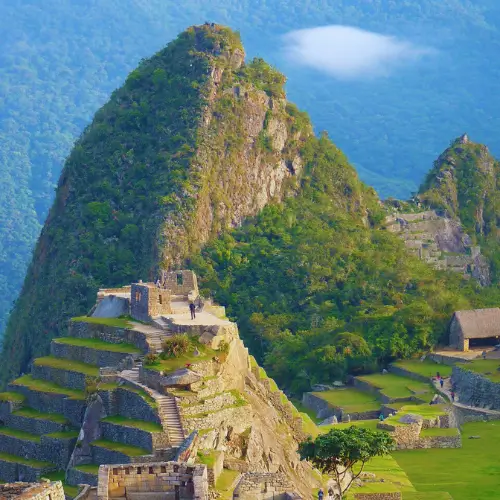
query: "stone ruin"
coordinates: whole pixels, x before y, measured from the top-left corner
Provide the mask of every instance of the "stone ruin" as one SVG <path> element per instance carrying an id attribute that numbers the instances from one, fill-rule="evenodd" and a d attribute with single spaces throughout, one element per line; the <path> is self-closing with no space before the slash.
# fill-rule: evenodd
<path id="1" fill-rule="evenodd" d="M 27 483 L 23 482 L 9 483 L 0 485 L 0 500 L 6 500 L 14 499 L 19 500 L 65 500 L 65 496 L 61 481 L 50 482 L 50 480 L 38 483 Z"/>

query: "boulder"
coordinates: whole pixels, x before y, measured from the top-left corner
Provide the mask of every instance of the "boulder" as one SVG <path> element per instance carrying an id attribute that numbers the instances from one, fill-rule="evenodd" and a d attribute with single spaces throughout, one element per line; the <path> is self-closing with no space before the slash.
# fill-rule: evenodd
<path id="1" fill-rule="evenodd" d="M 338 420 L 336 416 L 334 415 L 327 418 L 318 424 L 321 426 L 326 425 L 334 425 L 338 424 Z"/>
<path id="2" fill-rule="evenodd" d="M 168 386 L 186 386 L 200 381 L 203 377 L 193 371 L 186 368 L 184 368 L 175 371 L 175 372 L 167 376 L 163 380 L 163 385 Z"/>

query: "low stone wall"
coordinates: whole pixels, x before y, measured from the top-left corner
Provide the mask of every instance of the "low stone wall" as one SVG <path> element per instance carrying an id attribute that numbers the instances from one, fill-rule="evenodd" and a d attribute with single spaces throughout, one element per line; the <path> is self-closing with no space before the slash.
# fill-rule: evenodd
<path id="1" fill-rule="evenodd" d="M 17 482 L 10 484 L 0 485 L 0 498 L 5 499 L 9 498 L 11 499 L 16 498 L 28 500 L 65 500 L 65 495 L 61 481 L 48 482 L 36 483 Z"/>
<path id="2" fill-rule="evenodd" d="M 351 377 L 350 382 L 354 387 L 364 391 L 369 392 L 378 396 L 382 403 L 386 404 L 398 402 L 416 402 L 423 403 L 424 401 L 418 397 L 418 393 L 412 396 L 400 398 L 391 398 L 386 395 L 382 393 L 380 389 L 372 385 L 367 382 L 360 380 L 354 377 Z"/>
<path id="3" fill-rule="evenodd" d="M 102 435 L 104 439 L 116 442 L 120 442 L 126 444 L 139 447 L 148 450 L 151 454 L 155 448 L 161 448 L 168 447 L 169 445 L 168 435 L 164 432 L 149 432 L 139 429 L 115 424 L 108 422 L 101 422 Z"/>
<path id="4" fill-rule="evenodd" d="M 398 449 L 413 449 L 418 441 L 422 427 L 422 420 L 418 423 L 398 425 L 393 425 L 389 423 L 380 422 L 376 427 L 383 430 L 389 431 L 395 442 Z"/>
<path id="5" fill-rule="evenodd" d="M 81 426 L 85 412 L 87 404 L 85 400 L 66 398 L 63 402 L 63 414 L 66 419 L 70 422 L 72 426 L 77 428 Z"/>
<path id="6" fill-rule="evenodd" d="M 207 398 L 213 395 L 225 391 L 225 384 L 223 379 L 219 377 L 209 379 L 204 379 L 191 385 L 190 388 L 191 390 L 196 392 L 198 398 Z"/>
<path id="7" fill-rule="evenodd" d="M 91 444 L 92 452 L 92 462 L 99 464 L 126 464 L 131 462 L 131 457 L 125 454 L 120 452 L 95 445 Z"/>
<path id="8" fill-rule="evenodd" d="M 229 392 L 224 393 L 214 397 L 205 399 L 202 404 L 194 404 L 179 406 L 180 411 L 183 416 L 187 416 L 199 414 L 214 411 L 218 411 L 222 409 L 235 403 L 235 397 Z"/>
<path id="9" fill-rule="evenodd" d="M 354 496 L 355 500 L 402 500 L 402 493 L 398 492 L 394 492 L 392 493 L 355 493 Z"/>
<path id="10" fill-rule="evenodd" d="M 452 373 L 452 380 L 457 392 L 461 403 L 475 407 L 493 409 L 500 409 L 500 384 L 495 383 L 483 376 L 474 372 L 468 370 L 464 367 L 454 366 Z"/>
<path id="11" fill-rule="evenodd" d="M 320 397 L 311 392 L 307 392 L 303 394 L 302 400 L 302 404 L 307 407 L 315 411 L 317 419 L 325 419 L 334 415 L 336 415 L 335 408 L 326 401 Z"/>
<path id="12" fill-rule="evenodd" d="M 22 431 L 40 435 L 43 434 L 48 434 L 56 432 L 61 432 L 67 430 L 68 425 L 45 420 L 38 419 L 16 415 L 10 415 L 4 421 L 8 426 Z"/>
<path id="13" fill-rule="evenodd" d="M 0 480 L 8 482 L 18 481 L 35 482 L 39 481 L 40 477 L 44 474 L 56 471 L 55 467 L 34 467 L 34 466 L 10 462 L 0 459 Z"/>
<path id="14" fill-rule="evenodd" d="M 69 485 L 77 486 L 80 484 L 84 484 L 92 486 L 97 486 L 98 476 L 90 473 L 81 471 L 75 468 L 69 468 L 66 476 L 66 480 Z"/>
<path id="15" fill-rule="evenodd" d="M 96 349 L 88 347 L 69 345 L 71 344 L 59 343 L 56 338 L 51 344 L 51 355 L 61 358 L 83 362 L 91 365 L 95 365 L 101 367 L 113 367 L 118 366 L 128 355 L 138 359 L 138 354 L 121 353 Z"/>
<path id="16" fill-rule="evenodd" d="M 134 330 L 109 326 L 101 324 L 93 323 L 82 321 L 71 321 L 69 327 L 69 336 L 79 338 L 95 338 L 103 341 L 117 344 L 124 343 L 132 344 L 139 348 L 143 353 L 147 353 L 149 349 L 145 334 Z"/>
<path id="17" fill-rule="evenodd" d="M 71 455 L 76 443 L 77 438 L 56 438 L 48 436 L 41 436 L 41 444 L 43 452 L 44 460 L 51 462 L 58 466 L 61 469 L 65 469 L 69 462 Z"/>
<path id="18" fill-rule="evenodd" d="M 462 440 L 461 436 L 458 432 L 456 436 L 421 436 L 413 448 L 423 449 L 434 448 L 462 448 Z"/>
<path id="19" fill-rule="evenodd" d="M 23 402 L 11 401 L 0 401 L 0 420 L 4 422 L 9 418 L 10 414 L 18 409 L 22 408 L 23 404 Z"/>
<path id="20" fill-rule="evenodd" d="M 428 355 L 429 358 L 437 363 L 439 363 L 451 366 L 467 360 L 465 358 L 463 359 L 452 356 L 448 356 L 441 354 L 432 353 Z"/>
<path id="21" fill-rule="evenodd" d="M 293 492 L 294 488 L 287 477 L 281 473 L 252 472 L 250 473 L 245 473 L 241 478 L 233 493 L 233 499 L 246 500 L 269 500 L 280 499 L 285 500 L 287 497 L 287 492 Z"/>
<path id="22" fill-rule="evenodd" d="M 157 410 L 149 405 L 140 395 L 128 390 L 124 387 L 116 389 L 117 397 L 117 409 L 119 414 L 127 418 L 140 420 L 144 420 L 157 423 L 161 425 L 161 421 Z"/>
<path id="23" fill-rule="evenodd" d="M 85 381 L 86 375 L 79 372 L 46 366 L 38 365 L 34 364 L 32 368 L 32 374 L 34 378 L 45 380 L 68 388 L 80 390 L 85 390 Z"/>
<path id="24" fill-rule="evenodd" d="M 464 424 L 470 422 L 496 420 L 500 419 L 498 415 L 487 413 L 484 409 L 478 408 L 467 408 L 456 405 L 453 405 L 453 412 L 456 422 L 456 426 L 460 427 Z"/>
<path id="25" fill-rule="evenodd" d="M 423 375 L 418 374 L 393 365 L 391 365 L 387 368 L 389 372 L 394 374 L 426 383 L 430 383 L 430 378 Z M 437 365 L 436 371 L 439 371 L 439 366 Z"/>
<path id="26" fill-rule="evenodd" d="M 160 498 L 167 498 L 168 494 L 177 491 L 180 498 L 191 498 L 195 500 L 208 500 L 209 489 L 206 466 L 200 465 L 190 466 L 186 464 L 174 462 L 162 463 L 140 464 L 111 466 L 101 466 L 99 470 L 99 483 L 97 493 L 98 500 L 110 500 L 114 498 L 123 498 L 126 490 L 128 499 L 133 500 L 147 497 L 152 498 L 155 493 L 162 494 Z"/>
<path id="27" fill-rule="evenodd" d="M 0 434 L 0 451 L 23 457 L 29 457 L 36 460 L 44 460 L 45 458 L 42 449 L 41 444 L 35 441 L 27 440 L 12 436 Z"/>

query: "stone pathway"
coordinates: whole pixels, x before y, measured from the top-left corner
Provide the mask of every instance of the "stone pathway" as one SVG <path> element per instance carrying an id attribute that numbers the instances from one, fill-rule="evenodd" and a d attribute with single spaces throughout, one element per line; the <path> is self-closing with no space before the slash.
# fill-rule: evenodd
<path id="1" fill-rule="evenodd" d="M 147 342 L 150 347 L 150 352 L 157 354 L 162 351 L 162 344 L 164 339 L 171 335 L 169 331 L 160 327 L 156 321 L 156 326 L 153 326 L 140 323 L 133 323 L 133 330 L 145 334 Z"/>
<path id="2" fill-rule="evenodd" d="M 445 381 L 442 389 L 438 380 L 433 379 L 434 386 L 439 393 L 443 395 L 455 406 L 460 408 L 469 409 L 489 415 L 494 416 L 500 419 L 500 411 L 468 405 L 464 404 L 459 401 L 459 397 L 455 392 L 455 399 L 452 403 L 451 392 L 452 388 L 451 383 L 451 378 L 450 377 L 442 379 Z"/>
<path id="3" fill-rule="evenodd" d="M 167 433 L 172 446 L 177 447 L 181 445 L 185 438 L 185 435 L 183 430 L 179 411 L 174 397 L 168 395 L 164 395 L 139 382 L 139 368 L 143 363 L 138 363 L 132 370 L 125 370 L 119 373 L 120 377 L 126 381 L 131 385 L 135 387 L 143 390 L 151 396 L 156 402 L 161 423 L 163 428 Z"/>

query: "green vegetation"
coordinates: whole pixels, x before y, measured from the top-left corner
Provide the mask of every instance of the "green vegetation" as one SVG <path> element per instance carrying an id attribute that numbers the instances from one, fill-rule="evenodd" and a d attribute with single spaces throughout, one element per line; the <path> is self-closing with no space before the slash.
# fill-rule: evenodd
<path id="1" fill-rule="evenodd" d="M 66 418 L 61 415 L 53 413 L 46 413 L 40 412 L 32 408 L 27 407 L 14 411 L 13 415 L 42 420 L 52 421 L 53 422 L 63 424 L 68 424 Z"/>
<path id="2" fill-rule="evenodd" d="M 445 436 L 455 436 L 459 434 L 459 430 L 456 428 L 445 428 L 433 427 L 435 428 L 422 429 L 420 436 L 424 437 Z"/>
<path id="3" fill-rule="evenodd" d="M 198 342 L 193 342 L 192 347 L 189 351 L 175 357 L 171 357 L 155 358 L 147 363 L 146 368 L 157 371 L 161 371 L 168 373 L 195 363 L 209 360 L 218 355 L 218 351 L 214 350 L 209 347 Z M 196 356 L 193 353 L 195 347 L 200 355 Z"/>
<path id="4" fill-rule="evenodd" d="M 19 430 L 3 426 L 0 426 L 0 434 L 17 438 L 31 441 L 40 443 L 40 436 Z"/>
<path id="5" fill-rule="evenodd" d="M 75 468 L 83 472 L 98 475 L 99 465 L 90 464 L 86 464 L 84 465 L 76 466 Z"/>
<path id="6" fill-rule="evenodd" d="M 0 401 L 22 402 L 24 402 L 25 398 L 25 396 L 21 394 L 13 392 L 2 392 L 4 393 L 0 393 Z"/>
<path id="7" fill-rule="evenodd" d="M 219 497 L 223 500 L 232 500 L 233 496 L 233 491 L 231 487 L 236 479 L 240 473 L 237 471 L 227 469 L 223 469 L 217 480 L 215 487 L 217 491 L 221 496 Z"/>
<path id="8" fill-rule="evenodd" d="M 71 498 L 75 498 L 79 492 L 79 488 L 65 484 L 65 471 L 59 471 L 55 472 L 48 473 L 43 475 L 43 477 L 48 479 L 52 481 L 62 481 L 63 487 L 65 494 Z"/>
<path id="9" fill-rule="evenodd" d="M 84 322 L 119 328 L 130 329 L 134 326 L 128 318 L 106 318 L 86 316 L 80 316 L 78 317 L 73 317 L 71 321 L 78 322 Z"/>
<path id="10" fill-rule="evenodd" d="M 131 457 L 137 456 L 148 455 L 149 453 L 147 450 L 137 447 L 111 441 L 101 439 L 92 442 L 91 444 L 97 446 L 111 450 L 117 452 L 119 452 Z"/>
<path id="11" fill-rule="evenodd" d="M 37 366 L 44 366 L 64 370 L 74 371 L 80 373 L 93 377 L 99 376 L 99 367 L 77 361 L 54 357 L 55 356 L 49 356 L 45 357 L 38 358 L 33 362 Z"/>
<path id="12" fill-rule="evenodd" d="M 41 392 L 58 394 L 65 395 L 73 399 L 85 399 L 85 395 L 83 391 L 72 389 L 60 386 L 54 383 L 42 380 L 35 379 L 30 375 L 24 375 L 11 382 L 14 385 L 24 386 L 32 390 Z"/>
<path id="13" fill-rule="evenodd" d="M 69 338 L 61 338 L 55 339 L 55 342 L 80 347 L 84 347 L 103 351 L 123 353 L 140 353 L 141 351 L 135 345 L 124 343 L 120 343 L 116 344 L 103 341 L 99 339 L 92 339 L 68 337 Z"/>
<path id="14" fill-rule="evenodd" d="M 114 424 L 131 427 L 149 432 L 162 432 L 163 430 L 162 425 L 152 422 L 130 419 L 120 416 L 111 416 L 101 420 L 104 422 L 108 422 Z"/>
<path id="15" fill-rule="evenodd" d="M 484 359 L 476 359 L 469 362 L 456 364 L 466 370 L 472 371 L 476 373 L 480 374 L 492 381 L 496 383 L 500 383 L 500 360 L 490 359 L 482 360 Z"/>
<path id="16" fill-rule="evenodd" d="M 352 413 L 370 411 L 379 409 L 382 406 L 380 400 L 373 394 L 352 388 L 343 388 L 327 391 L 315 392 L 314 395 L 328 402 L 333 407 L 340 407 L 344 409 L 345 413 Z"/>
<path id="17" fill-rule="evenodd" d="M 393 362 L 393 366 L 404 369 L 410 372 L 430 378 L 435 376 L 438 371 L 442 377 L 447 377 L 451 376 L 452 368 L 451 366 L 437 363 L 429 359 L 425 359 L 423 362 L 418 359 L 409 359 L 407 360 L 401 360 L 394 363 Z"/>
<path id="18" fill-rule="evenodd" d="M 53 438 L 58 439 L 73 439 L 78 437 L 79 433 L 79 431 L 75 430 L 71 431 L 68 431 L 58 432 L 47 434 L 45 436 Z"/>
<path id="19" fill-rule="evenodd" d="M 380 389 L 381 393 L 393 399 L 416 397 L 425 401 L 431 401 L 434 391 L 430 384 L 428 384 L 389 373 L 387 374 L 376 374 L 360 376 L 358 378 L 376 388 Z"/>
<path id="20" fill-rule="evenodd" d="M 54 465 L 49 462 L 32 459 L 28 459 L 23 457 L 12 455 L 6 453 L 0 452 L 0 461 L 3 461 L 17 463 L 37 468 L 41 468 L 54 467 Z"/>
<path id="21" fill-rule="evenodd" d="M 143 398 L 145 402 L 149 404 L 152 408 L 156 408 L 157 406 L 156 400 L 151 396 L 144 390 L 139 388 L 121 386 L 118 388 L 132 392 L 138 395 L 142 398 Z"/>
<path id="22" fill-rule="evenodd" d="M 213 467 L 217 459 L 217 458 L 220 454 L 220 452 L 215 450 L 199 450 L 197 453 L 197 461 L 200 463 L 205 465 L 210 468 Z"/>
<path id="23" fill-rule="evenodd" d="M 497 459 L 497 451 L 500 444 L 500 421 L 465 423 L 462 428 L 462 448 L 456 449 L 435 449 L 399 451 L 392 455 L 405 472 L 418 492 L 425 492 L 445 490 L 456 500 L 482 500 L 496 497 L 500 488 L 500 465 Z M 480 439 L 468 439 L 470 435 L 480 436 Z"/>

